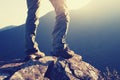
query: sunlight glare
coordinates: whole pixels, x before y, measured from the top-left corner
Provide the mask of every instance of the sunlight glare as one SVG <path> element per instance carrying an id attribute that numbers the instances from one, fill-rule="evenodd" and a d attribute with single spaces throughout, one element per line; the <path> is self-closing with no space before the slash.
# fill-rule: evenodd
<path id="1" fill-rule="evenodd" d="M 90 1 L 91 0 L 67 0 L 67 4 L 69 9 L 72 10 L 70 9 L 74 10 L 72 9 L 78 9 L 82 8 L 82 7 L 87 5 Z"/>
<path id="2" fill-rule="evenodd" d="M 1 28 L 5 26 L 12 25 L 19 25 L 25 23 L 25 22 L 27 15 L 27 10 L 26 1 L 24 0 L 9 0 L 11 1 L 7 0 L 1 0 L 0 5 L 0 13 L 1 11 L 0 16 L 1 21 L 0 24 L 0 28 Z M 90 0 L 67 0 L 67 3 L 69 10 L 79 9 L 82 8 L 82 7 L 87 5 Z M 40 0 L 42 1 L 40 7 L 40 14 L 39 14 L 41 18 L 43 16 L 49 12 L 54 10 L 54 9 L 49 0 Z"/>

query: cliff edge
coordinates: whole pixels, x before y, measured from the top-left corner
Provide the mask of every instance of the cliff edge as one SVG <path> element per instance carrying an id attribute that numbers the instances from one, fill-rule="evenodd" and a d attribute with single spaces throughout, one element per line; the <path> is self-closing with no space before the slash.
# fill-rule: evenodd
<path id="1" fill-rule="evenodd" d="M 76 54 L 75 56 L 69 59 L 58 58 L 56 57 L 51 56 L 47 56 L 38 60 L 39 61 L 33 61 L 31 60 L 27 62 L 20 62 L 20 61 L 12 63 L 11 61 L 11 63 L 7 63 L 0 66 L 0 80 L 99 80 L 99 70 L 98 70 L 88 63 L 84 61 L 83 61 L 81 56 Z"/>

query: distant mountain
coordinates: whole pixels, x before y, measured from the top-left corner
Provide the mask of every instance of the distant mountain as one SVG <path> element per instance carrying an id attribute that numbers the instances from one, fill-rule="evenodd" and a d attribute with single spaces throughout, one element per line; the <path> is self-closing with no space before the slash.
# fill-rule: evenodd
<path id="1" fill-rule="evenodd" d="M 77 53 L 81 53 L 79 54 L 82 55 L 84 60 L 92 64 L 98 68 L 99 69 L 103 69 L 107 66 L 111 68 L 114 68 L 120 71 L 120 63 L 119 59 L 120 55 L 120 26 L 119 28 L 120 25 L 119 20 L 120 22 L 120 17 L 119 17 L 115 15 L 111 16 L 112 14 L 111 15 L 107 15 L 107 12 L 102 13 L 102 16 L 100 13 L 96 12 L 97 13 L 92 12 L 92 11 L 91 7 L 89 7 L 91 11 L 87 11 L 89 10 L 85 7 L 84 9 L 76 10 L 71 11 L 71 20 L 70 27 L 69 27 L 67 39 L 70 47 Z M 0 32 L 0 51 L 1 57 L 0 55 L 0 60 L 8 60 L 18 58 L 23 58 L 25 55 L 24 51 L 25 47 L 24 48 L 25 37 L 24 39 L 25 32 L 24 27 L 25 29 L 25 25 L 21 25 L 23 26 L 20 26 Z M 40 19 L 40 25 L 38 28 L 37 32 L 37 36 L 36 40 L 38 41 L 39 47 L 42 51 L 44 51 L 48 56 L 51 50 L 51 40 L 52 36 L 51 35 L 54 25 L 55 20 L 53 11 L 44 16 Z"/>
<path id="2" fill-rule="evenodd" d="M 8 26 L 4 28 L 2 28 L 1 27 L 0 32 L 3 31 L 14 28 L 16 26 Z"/>
<path id="3" fill-rule="evenodd" d="M 24 37 L 25 33 L 25 25 L 20 25 L 22 26 L 19 26 L 12 28 L 12 26 L 10 27 L 11 29 L 6 28 L 6 30 L 2 30 L 0 33 L 0 38 L 1 36 L 0 41 L 0 51 L 1 57 L 0 55 L 0 60 L 7 60 L 17 58 L 23 58 L 24 55 L 25 57 L 24 49 L 26 48 L 24 47 L 25 41 L 25 35 Z M 50 46 L 49 39 L 50 41 L 50 32 L 49 34 L 50 30 L 49 29 L 53 30 L 52 29 L 52 25 L 50 27 L 48 26 L 49 24 L 53 24 L 53 21 L 49 19 L 51 18 L 49 17 L 53 18 L 54 21 L 53 13 L 48 14 L 50 15 L 46 15 L 46 17 L 41 18 L 40 21 L 41 22 L 39 27 L 38 29 L 38 33 L 37 38 L 38 42 L 41 42 L 38 44 L 42 44 L 42 46 L 42 48 L 47 49 L 44 47 L 47 47 L 49 43 Z M 47 42 L 44 42 L 44 46 L 42 43 L 43 43 L 43 41 L 45 41 Z M 50 48 L 51 47 L 47 48 L 50 49 Z"/>

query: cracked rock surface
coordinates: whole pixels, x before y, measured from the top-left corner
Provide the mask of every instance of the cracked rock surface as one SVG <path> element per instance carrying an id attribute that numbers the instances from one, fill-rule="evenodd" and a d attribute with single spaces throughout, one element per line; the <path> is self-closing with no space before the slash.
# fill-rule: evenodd
<path id="1" fill-rule="evenodd" d="M 27 62 L 23 62 L 9 63 L 4 64 L 0 66 L 0 80 L 99 80 L 99 70 L 98 70 L 92 66 L 88 63 L 83 61 L 81 56 L 76 54 L 76 55 L 69 59 L 58 58 L 56 57 L 51 56 L 47 56 L 38 60 L 39 61 L 33 61 L 31 60 Z"/>

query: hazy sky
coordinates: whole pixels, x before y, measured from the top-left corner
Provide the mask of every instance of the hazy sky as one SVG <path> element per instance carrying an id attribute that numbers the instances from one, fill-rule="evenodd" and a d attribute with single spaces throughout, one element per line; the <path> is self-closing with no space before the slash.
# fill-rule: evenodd
<path id="1" fill-rule="evenodd" d="M 10 25 L 14 25 L 14 23 L 17 24 L 22 23 L 20 22 L 24 22 L 19 19 L 24 16 L 23 21 L 25 19 L 26 15 L 26 2 L 25 1 L 27 0 L 0 0 L 0 27 L 2 27 Z"/>
<path id="2" fill-rule="evenodd" d="M 17 25 L 24 24 L 26 19 L 27 13 L 27 11 L 26 0 L 0 0 L 0 28 L 1 28 L 11 25 Z M 84 5 L 85 6 L 81 8 L 88 7 L 90 8 L 87 8 L 87 12 L 91 13 L 91 9 L 93 14 L 93 12 L 97 13 L 101 13 L 102 14 L 107 11 L 107 12 L 111 12 L 107 15 L 118 15 L 119 12 L 120 14 L 120 4 L 119 6 L 120 0 L 89 0 L 91 1 L 87 0 L 71 0 L 71 2 L 70 4 L 70 0 L 68 0 L 69 4 L 70 7 L 73 8 L 77 8 L 75 7 L 80 8 Z M 40 15 L 42 16 L 43 15 L 51 10 L 53 10 L 53 9 L 50 3 L 48 2 L 50 1 L 44 0 L 43 1 L 44 5 L 40 5 L 42 6 L 41 13 Z M 80 2 L 75 2 L 78 1 Z M 113 13 L 115 14 L 110 14 Z M 99 9 L 101 10 L 98 10 Z"/>
<path id="3" fill-rule="evenodd" d="M 19 25 L 25 23 L 26 18 L 27 14 L 27 11 L 26 0 L 0 0 L 0 28 L 11 25 Z M 70 7 L 70 8 L 74 9 L 79 8 L 84 5 L 88 3 L 88 1 L 91 1 L 89 0 L 71 0 L 71 2 L 68 0 L 68 4 Z M 40 10 L 41 14 L 40 14 L 41 16 L 50 11 L 54 9 L 53 8 L 49 1 L 50 0 L 43 0 L 42 3 L 44 4 L 41 4 L 41 8 Z M 77 1 L 79 2 L 76 2 Z M 71 4 L 73 5 L 70 5 Z"/>

